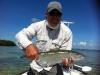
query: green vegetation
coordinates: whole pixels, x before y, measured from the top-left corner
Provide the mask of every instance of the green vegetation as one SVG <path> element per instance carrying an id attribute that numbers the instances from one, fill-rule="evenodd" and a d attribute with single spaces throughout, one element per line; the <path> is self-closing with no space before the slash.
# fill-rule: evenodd
<path id="1" fill-rule="evenodd" d="M 13 41 L 7 40 L 0 40 L 0 46 L 16 46 L 16 45 Z"/>

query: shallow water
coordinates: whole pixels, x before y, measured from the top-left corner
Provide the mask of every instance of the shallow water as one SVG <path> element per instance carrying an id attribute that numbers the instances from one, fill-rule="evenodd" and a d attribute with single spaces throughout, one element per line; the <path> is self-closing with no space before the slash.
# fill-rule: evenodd
<path id="1" fill-rule="evenodd" d="M 23 51 L 19 49 L 19 48 L 15 46 L 16 47 L 10 47 L 0 46 L 0 75 L 17 75 L 22 72 L 28 69 L 29 69 L 29 64 L 31 61 L 27 59 L 21 58 L 19 58 L 23 55 Z M 76 51 L 81 53 L 85 55 L 86 57 L 87 58 L 81 61 L 77 62 L 76 63 L 83 66 L 87 65 L 85 66 L 91 66 L 93 68 L 91 72 L 90 71 L 89 75 L 100 75 L 100 63 L 99 59 L 100 55 L 100 50 L 83 50 L 79 49 L 81 50 L 76 50 Z"/>

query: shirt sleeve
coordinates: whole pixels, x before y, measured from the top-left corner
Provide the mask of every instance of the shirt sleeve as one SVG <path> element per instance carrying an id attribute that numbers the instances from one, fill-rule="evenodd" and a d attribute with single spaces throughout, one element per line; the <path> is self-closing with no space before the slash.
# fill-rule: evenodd
<path id="1" fill-rule="evenodd" d="M 72 50 L 72 41 L 73 37 L 72 32 L 70 32 L 69 37 L 64 39 L 64 40 L 61 46 L 61 49 L 70 50 Z M 67 34 L 67 36 L 68 36 L 68 35 Z"/>
<path id="2" fill-rule="evenodd" d="M 16 42 L 20 49 L 21 48 L 22 49 L 27 47 L 28 45 L 32 44 L 32 40 L 31 42 L 33 36 L 36 35 L 36 28 L 37 28 L 35 24 L 36 23 L 32 24 L 28 27 L 23 29 L 19 32 L 16 34 L 15 39 L 16 37 Z"/>

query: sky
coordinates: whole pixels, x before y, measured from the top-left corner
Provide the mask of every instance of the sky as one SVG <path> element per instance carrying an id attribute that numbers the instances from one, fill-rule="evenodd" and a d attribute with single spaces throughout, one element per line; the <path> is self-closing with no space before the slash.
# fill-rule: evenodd
<path id="1" fill-rule="evenodd" d="M 93 49 L 98 49 L 100 48 L 99 33 L 99 21 L 97 15 L 98 17 L 98 7 L 96 7 L 96 0 L 0 0 L 0 39 L 5 39 L 15 41 L 15 37 L 16 33 L 20 31 L 22 29 L 29 26 L 32 22 L 43 20 L 45 19 L 45 14 L 47 6 L 50 1 L 57 1 L 61 2 L 63 8 L 62 10 L 63 14 L 62 19 L 64 21 L 69 21 L 74 22 L 74 24 L 70 24 L 70 29 L 72 30 L 73 34 L 73 47 L 76 48 Z"/>

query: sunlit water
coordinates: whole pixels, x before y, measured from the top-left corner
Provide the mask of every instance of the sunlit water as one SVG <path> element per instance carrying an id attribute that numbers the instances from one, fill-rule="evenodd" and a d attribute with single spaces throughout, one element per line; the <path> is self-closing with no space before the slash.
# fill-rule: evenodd
<path id="1" fill-rule="evenodd" d="M 19 58 L 23 55 L 23 51 L 19 49 L 19 48 L 15 46 L 16 47 L 10 47 L 0 46 L 0 75 L 17 75 L 22 72 L 29 69 L 29 65 L 31 61 L 27 59 Z M 76 50 L 76 51 L 81 53 L 85 55 L 86 57 L 87 58 L 81 61 L 76 63 L 82 66 L 91 66 L 93 68 L 91 72 L 90 71 L 89 75 L 100 75 L 100 63 L 99 59 L 100 55 L 100 50 Z"/>

